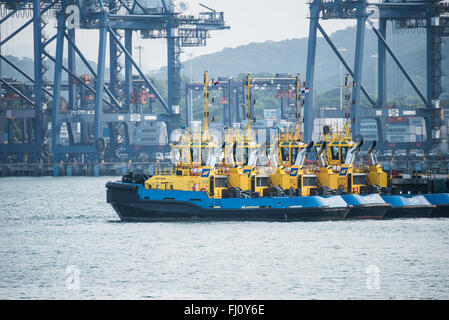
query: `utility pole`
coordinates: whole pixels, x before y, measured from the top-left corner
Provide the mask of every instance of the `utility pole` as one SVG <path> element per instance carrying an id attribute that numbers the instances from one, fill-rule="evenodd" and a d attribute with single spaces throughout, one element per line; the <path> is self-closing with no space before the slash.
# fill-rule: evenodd
<path id="1" fill-rule="evenodd" d="M 139 52 L 139 69 L 143 70 L 142 69 L 141 58 L 141 51 L 145 48 L 141 45 L 137 46 L 134 48 L 137 49 Z"/>
<path id="2" fill-rule="evenodd" d="M 377 73 L 377 58 L 379 57 L 377 53 L 375 53 L 370 56 L 370 57 L 375 59 L 375 65 L 374 63 L 375 68 L 374 71 L 375 89 L 375 93 L 374 91 L 376 98 L 378 95 L 378 90 Z"/>
<path id="3" fill-rule="evenodd" d="M 192 77 L 192 59 L 193 55 L 194 54 L 190 53 L 188 55 L 190 62 L 190 82 L 191 84 L 193 80 Z M 190 114 L 191 112 L 190 119 L 194 120 L 193 119 L 193 104 L 192 93 L 190 93 Z"/>
<path id="4" fill-rule="evenodd" d="M 2 64 L 2 60 L 0 58 L 0 78 L 2 75 L 2 67 L 1 69 Z M 1 28 L 2 25 L 0 23 L 0 42 L 2 41 L 2 37 Z M 2 55 L 2 48 L 0 45 L 0 55 Z"/>
<path id="5" fill-rule="evenodd" d="M 340 110 L 344 109 L 343 108 L 343 95 L 342 91 L 343 87 L 343 68 L 341 60 L 340 63 Z M 347 49 L 342 47 L 339 47 L 337 50 L 341 53 L 347 51 Z"/>

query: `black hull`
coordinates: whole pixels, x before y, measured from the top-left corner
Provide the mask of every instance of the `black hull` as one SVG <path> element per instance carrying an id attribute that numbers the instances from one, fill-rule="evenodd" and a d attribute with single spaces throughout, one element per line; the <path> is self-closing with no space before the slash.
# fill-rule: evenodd
<path id="1" fill-rule="evenodd" d="M 148 200 L 150 201 L 126 202 L 110 202 L 122 221 L 140 221 L 157 222 L 180 221 L 315 221 L 344 220 L 350 208 L 296 208 L 274 209 L 270 208 L 226 209 L 215 208 L 205 209 L 198 207 L 187 202 L 166 201 Z"/>
<path id="2" fill-rule="evenodd" d="M 432 205 L 424 205 L 422 206 L 409 206 L 393 207 L 388 210 L 387 211 L 384 217 L 385 218 L 425 218 L 430 217 L 436 206 Z"/>
<path id="3" fill-rule="evenodd" d="M 439 204 L 433 211 L 430 216 L 431 217 L 449 217 L 449 204 Z"/>
<path id="4" fill-rule="evenodd" d="M 358 205 L 352 206 L 346 218 L 349 219 L 383 219 L 387 211 L 391 208 L 391 204 L 365 204 L 363 205 Z"/>

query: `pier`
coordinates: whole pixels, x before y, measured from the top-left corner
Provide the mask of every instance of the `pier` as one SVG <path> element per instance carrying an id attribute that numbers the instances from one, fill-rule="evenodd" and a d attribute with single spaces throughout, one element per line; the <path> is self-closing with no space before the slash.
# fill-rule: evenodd
<path id="1" fill-rule="evenodd" d="M 28 176 L 32 177 L 47 176 L 53 176 L 57 177 L 64 176 L 121 176 L 127 172 L 132 172 L 140 174 L 152 174 L 154 171 L 154 163 L 144 162 L 106 162 L 102 163 L 63 163 L 59 164 L 43 163 L 27 163 L 29 164 L 20 163 L 0 164 L 0 177 L 17 176 Z"/>

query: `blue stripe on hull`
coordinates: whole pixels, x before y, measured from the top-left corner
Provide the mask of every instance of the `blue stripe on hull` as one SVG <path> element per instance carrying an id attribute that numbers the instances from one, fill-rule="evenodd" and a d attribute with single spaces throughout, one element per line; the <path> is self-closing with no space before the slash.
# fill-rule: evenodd
<path id="1" fill-rule="evenodd" d="M 429 206 L 432 204 L 422 195 L 383 195 L 382 197 L 384 201 L 391 204 L 393 208 L 397 207 L 408 206 Z"/>
<path id="2" fill-rule="evenodd" d="M 381 197 L 387 202 L 391 204 L 392 208 L 386 212 L 385 218 L 411 218 L 426 217 L 430 217 L 436 206 L 432 205 L 423 195 L 385 195 Z"/>
<path id="3" fill-rule="evenodd" d="M 380 195 L 376 194 L 370 194 L 366 195 L 341 195 L 348 205 L 352 206 L 347 216 L 348 219 L 380 219 L 384 217 L 388 209 L 390 209 L 391 205 L 385 202 Z"/>
<path id="4" fill-rule="evenodd" d="M 301 207 L 305 208 L 328 207 L 334 208 L 347 207 L 347 204 L 341 196 L 319 196 L 297 197 L 271 197 L 251 198 L 247 199 L 243 198 L 225 198 L 219 199 L 209 198 L 207 193 L 198 191 L 159 190 L 153 189 L 146 189 L 142 186 L 138 186 L 138 196 L 142 200 L 172 200 L 190 202 L 202 208 L 212 208 L 237 209 L 252 207 L 279 208 L 288 208 Z"/>
<path id="5" fill-rule="evenodd" d="M 428 201 L 433 205 L 435 205 L 438 207 L 431 213 L 431 217 L 449 217 L 449 194 L 447 193 L 442 193 L 440 194 L 425 194 L 423 195 L 426 199 Z"/>

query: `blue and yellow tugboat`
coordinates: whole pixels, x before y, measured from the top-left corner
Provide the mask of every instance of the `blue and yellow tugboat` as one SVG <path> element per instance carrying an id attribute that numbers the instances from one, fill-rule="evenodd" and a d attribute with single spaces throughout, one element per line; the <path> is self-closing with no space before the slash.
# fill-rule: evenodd
<path id="1" fill-rule="evenodd" d="M 399 218 L 430 217 L 438 207 L 439 215 L 444 214 L 449 208 L 445 206 L 446 200 L 445 196 L 408 194 L 409 190 L 398 188 L 394 190 L 400 194 L 392 194 L 388 187 L 387 174 L 382 169 L 378 161 L 374 150 L 376 145 L 374 140 L 367 152 L 369 167 L 354 165 L 354 159 L 364 143 L 363 137 L 359 142 L 353 142 L 349 127 L 350 122 L 349 105 L 349 76 L 346 75 L 345 83 L 346 89 L 346 122 L 343 130 L 334 134 L 328 127 L 323 130 L 324 138 L 322 142 L 318 144 L 317 154 L 320 166 L 318 177 L 319 182 L 334 193 L 341 194 L 345 201 L 352 206 L 348 215 L 348 219 L 379 218 Z"/>
<path id="2" fill-rule="evenodd" d="M 274 149 L 278 156 L 276 160 L 276 164 L 272 165 L 273 170 L 269 176 L 270 180 L 270 188 L 266 191 L 268 195 L 278 195 L 283 194 L 289 196 L 302 196 L 319 195 L 317 183 L 317 177 L 314 171 L 304 166 L 305 161 L 313 146 L 313 142 L 306 144 L 303 140 L 303 136 L 300 130 L 301 114 L 300 116 L 301 86 L 299 73 L 296 76 L 295 96 L 296 104 L 296 119 L 294 128 L 290 130 L 287 128 L 279 132 L 274 144 Z"/>
<path id="3" fill-rule="evenodd" d="M 328 220 L 449 216 L 449 193 L 432 193 L 414 194 L 405 187 L 391 186 L 374 153 L 376 142 L 372 143 L 368 151 L 368 166 L 355 165 L 355 158 L 363 144 L 363 139 L 353 142 L 349 127 L 349 85 L 346 77 L 347 122 L 343 131 L 334 133 L 328 128 L 324 132 L 324 138 L 314 146 L 313 142 L 305 143 L 300 132 L 299 97 L 300 82 L 297 76 L 297 118 L 294 130 L 280 132 L 275 142 L 275 157 L 266 157 L 274 160 L 274 165 L 259 164 L 260 156 L 267 153 L 257 142 L 251 126 L 251 82 L 248 74 L 246 81 L 248 102 L 247 107 L 247 122 L 243 131 L 228 129 L 222 138 L 217 139 L 210 131 L 208 125 L 208 84 L 207 71 L 204 75 L 204 117 L 201 130 L 189 129 L 175 141 L 171 141 L 173 166 L 168 168 L 155 168 L 155 174 L 151 176 L 125 174 L 120 181 L 107 183 L 107 200 L 123 221 L 216 221 L 239 220 L 266 221 L 311 221 Z M 304 166 L 307 156 L 314 147 L 317 157 L 317 166 Z"/>
<path id="4" fill-rule="evenodd" d="M 122 182 L 107 182 L 107 202 L 111 204 L 121 219 L 128 221 L 189 221 L 194 220 L 209 221 L 244 220 L 267 221 L 294 221 L 341 220 L 345 218 L 349 210 L 347 203 L 339 196 L 332 197 L 318 196 L 279 196 L 275 194 L 267 194 L 269 177 L 260 173 L 256 165 L 259 146 L 255 142 L 251 129 L 251 118 L 248 111 L 248 121 L 244 132 L 230 137 L 223 147 L 218 145 L 210 138 L 208 127 L 208 101 L 207 88 L 209 83 L 206 72 L 204 78 L 204 120 L 201 132 L 182 137 L 180 141 L 172 145 L 172 152 L 176 161 L 173 169 L 157 170 L 155 175 L 147 177 L 130 173 L 122 177 Z M 232 154 L 233 162 L 224 167 L 217 163 L 223 151 Z M 250 88 L 248 84 L 248 97 L 250 97 Z M 233 146 L 226 148 L 226 143 Z"/>
<path id="5" fill-rule="evenodd" d="M 365 140 L 361 139 L 357 142 L 353 141 L 350 129 L 350 122 L 349 103 L 350 99 L 349 92 L 350 85 L 348 76 L 347 74 L 345 79 L 346 95 L 346 119 L 344 128 L 340 131 L 338 129 L 334 132 L 327 125 L 323 129 L 323 137 L 320 142 L 316 144 L 315 150 L 318 163 L 318 184 L 324 194 L 342 195 L 343 199 L 352 207 L 347 218 L 354 219 L 378 219 L 383 218 L 386 213 L 391 207 L 380 195 L 387 187 L 387 175 L 383 170 L 374 155 L 375 141 L 368 151 L 370 162 L 368 169 L 363 166 L 355 165 L 355 158 L 362 147 Z"/>

